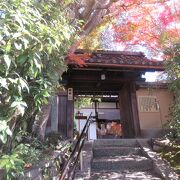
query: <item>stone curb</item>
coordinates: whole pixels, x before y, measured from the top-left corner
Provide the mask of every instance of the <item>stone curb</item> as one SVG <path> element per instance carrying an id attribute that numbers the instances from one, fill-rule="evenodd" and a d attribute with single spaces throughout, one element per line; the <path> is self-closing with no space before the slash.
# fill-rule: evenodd
<path id="1" fill-rule="evenodd" d="M 93 156 L 93 141 L 90 141 L 86 142 L 82 150 L 80 157 L 80 172 L 76 172 L 75 177 L 76 180 L 88 180 L 90 178 L 91 170 L 91 164 Z"/>
<path id="2" fill-rule="evenodd" d="M 154 171 L 159 175 L 160 175 L 162 179 L 167 180 L 177 180 L 179 179 L 177 175 L 171 168 L 168 163 L 163 160 L 162 159 L 157 153 L 152 151 L 152 149 L 148 143 L 147 144 L 147 139 L 138 139 L 137 141 L 139 144 L 145 156 L 149 157 L 153 162 Z"/>

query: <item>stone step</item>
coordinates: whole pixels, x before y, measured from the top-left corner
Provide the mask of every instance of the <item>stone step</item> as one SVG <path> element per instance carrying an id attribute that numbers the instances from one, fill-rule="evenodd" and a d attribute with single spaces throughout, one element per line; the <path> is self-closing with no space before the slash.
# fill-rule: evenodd
<path id="1" fill-rule="evenodd" d="M 98 140 L 94 140 L 94 147 L 105 146 L 116 146 L 131 147 L 138 147 L 138 144 L 136 139 L 96 139 Z"/>
<path id="2" fill-rule="evenodd" d="M 120 147 L 116 146 L 112 147 L 103 147 L 99 146 L 101 147 L 95 147 L 93 150 L 93 155 L 94 157 L 107 156 L 118 156 L 133 155 L 142 155 L 141 149 L 137 147 L 133 148 L 135 147 Z"/>
<path id="3" fill-rule="evenodd" d="M 144 171 L 152 169 L 153 165 L 151 160 L 146 158 L 146 157 L 139 156 L 135 155 L 130 155 L 132 156 L 116 156 L 98 157 L 94 158 L 92 162 L 92 169 L 93 171 L 106 170 L 119 170 L 123 171 L 124 170 L 137 170 Z"/>
<path id="4" fill-rule="evenodd" d="M 74 180 L 109 180 L 107 179 L 116 180 L 159 180 L 163 179 L 157 176 L 154 172 L 150 171 L 101 171 L 97 172 L 91 172 L 90 176 L 88 172 L 77 172 L 74 177 Z"/>
<path id="5" fill-rule="evenodd" d="M 101 171 L 97 172 L 93 172 L 91 173 L 91 177 L 87 179 L 92 180 L 109 180 L 107 179 L 116 180 L 160 180 L 162 179 L 158 177 L 154 172 L 150 171 Z M 76 180 L 81 180 L 77 178 Z"/>
<path id="6" fill-rule="evenodd" d="M 76 171 L 73 179 L 74 180 L 89 180 L 90 178 L 90 173 L 85 171 L 86 172 L 80 171 L 77 172 Z"/>

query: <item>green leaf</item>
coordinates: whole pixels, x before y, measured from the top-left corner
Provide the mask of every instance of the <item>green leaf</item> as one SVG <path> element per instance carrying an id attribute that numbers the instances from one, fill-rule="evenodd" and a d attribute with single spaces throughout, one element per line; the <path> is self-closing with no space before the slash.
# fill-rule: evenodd
<path id="1" fill-rule="evenodd" d="M 17 50 L 21 50 L 22 48 L 22 44 L 20 43 L 16 43 L 15 41 L 14 45 Z"/>
<path id="2" fill-rule="evenodd" d="M 41 70 L 41 63 L 37 60 L 39 59 L 34 58 L 35 67 L 40 70 Z"/>
<path id="3" fill-rule="evenodd" d="M 26 102 L 20 101 L 14 101 L 11 105 L 11 107 L 16 109 L 17 110 L 17 114 L 23 116 L 26 108 L 27 108 L 27 106 Z"/>
<path id="4" fill-rule="evenodd" d="M 19 37 L 23 34 L 19 32 L 18 33 L 14 33 L 12 38 L 14 38 L 14 39 Z"/>
<path id="5" fill-rule="evenodd" d="M 6 80 L 6 78 L 4 78 L 0 77 L 0 86 L 8 90 L 8 84 Z"/>
<path id="6" fill-rule="evenodd" d="M 4 121 L 0 121 L 0 141 L 1 139 L 2 143 L 6 143 L 7 139 L 8 136 L 12 136 L 12 133 L 8 125 L 7 126 L 7 122 L 3 120 Z"/>
<path id="7" fill-rule="evenodd" d="M 0 139 L 3 144 L 5 144 L 7 141 L 7 136 L 3 134 L 0 134 Z"/>
<path id="8" fill-rule="evenodd" d="M 10 55 L 5 54 L 4 56 L 4 60 L 6 64 L 7 68 L 8 70 L 11 64 L 11 60 L 9 56 Z"/>
<path id="9" fill-rule="evenodd" d="M 50 95 L 48 91 L 45 91 L 43 94 L 44 97 L 50 97 Z"/>
<path id="10" fill-rule="evenodd" d="M 28 55 L 27 54 L 24 54 L 20 55 L 18 58 L 17 56 L 17 60 L 21 65 L 24 64 L 28 57 Z"/>
<path id="11" fill-rule="evenodd" d="M 12 43 L 8 42 L 5 49 L 7 51 L 5 52 L 10 52 L 11 48 L 11 44 Z"/>
<path id="12" fill-rule="evenodd" d="M 0 72 L 4 73 L 5 71 L 4 65 L 2 64 L 0 64 Z"/>
<path id="13" fill-rule="evenodd" d="M 27 49 L 28 48 L 29 40 L 25 39 L 27 38 L 23 38 L 21 39 L 24 44 L 24 48 Z"/>
<path id="14" fill-rule="evenodd" d="M 6 78 L 12 83 L 17 84 L 18 80 L 18 78 L 12 79 L 14 78 Z"/>
<path id="15" fill-rule="evenodd" d="M 28 92 L 29 94 L 29 88 L 27 83 L 23 78 L 19 78 L 19 83 L 21 86 L 23 90 L 25 88 Z"/>

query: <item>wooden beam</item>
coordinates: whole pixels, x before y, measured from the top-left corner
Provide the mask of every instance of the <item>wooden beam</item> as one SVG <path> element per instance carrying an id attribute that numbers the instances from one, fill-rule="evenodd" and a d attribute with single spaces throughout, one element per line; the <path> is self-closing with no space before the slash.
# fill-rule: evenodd
<path id="1" fill-rule="evenodd" d="M 85 77 L 81 75 L 82 76 L 74 75 L 75 76 L 71 75 L 73 76 L 69 79 L 69 81 L 74 82 L 88 82 L 86 81 L 91 82 L 99 82 L 114 83 L 125 82 L 130 81 L 135 79 L 134 77 L 132 78 L 127 78 L 121 77 L 123 78 L 119 77 L 108 77 L 107 75 L 105 80 L 101 80 L 100 74 L 98 78 L 98 76 L 87 76 Z"/>
<path id="2" fill-rule="evenodd" d="M 123 87 L 120 92 L 119 97 L 120 109 L 120 113 L 122 121 L 123 135 L 126 138 L 133 138 L 135 137 L 134 126 L 132 112 L 131 104 L 130 89 L 129 84 L 125 84 L 127 85 Z"/>
<path id="3" fill-rule="evenodd" d="M 100 92 L 107 91 L 111 92 L 113 91 L 117 92 L 121 89 L 122 85 L 121 84 L 111 85 L 113 84 L 109 85 L 108 84 L 100 85 L 99 87 L 95 85 L 89 84 L 90 85 L 86 84 L 75 84 L 77 85 L 73 84 L 70 84 L 71 87 L 73 87 L 74 91 L 84 91 L 91 92 L 95 92 L 99 91 Z"/>
<path id="4" fill-rule="evenodd" d="M 117 68 L 122 68 L 124 67 L 129 69 L 133 68 L 131 69 L 145 70 L 149 71 L 148 70 L 152 71 L 153 70 L 160 71 L 164 71 L 165 69 L 165 67 L 163 66 L 145 65 L 140 65 L 130 64 L 132 65 L 124 64 L 107 64 L 103 63 L 105 64 L 99 63 L 86 63 L 86 66 L 91 67 L 95 67 L 93 66 L 98 67 L 103 67 L 114 68 L 112 67 Z"/>
<path id="5" fill-rule="evenodd" d="M 71 139 L 73 138 L 73 134 L 74 120 L 74 100 L 67 100 L 67 137 Z"/>
<path id="6" fill-rule="evenodd" d="M 134 125 L 135 133 L 135 137 L 140 137 L 141 135 L 140 124 L 139 120 L 138 107 L 136 93 L 136 86 L 135 82 L 132 82 L 130 85 L 131 100 L 132 112 Z"/>

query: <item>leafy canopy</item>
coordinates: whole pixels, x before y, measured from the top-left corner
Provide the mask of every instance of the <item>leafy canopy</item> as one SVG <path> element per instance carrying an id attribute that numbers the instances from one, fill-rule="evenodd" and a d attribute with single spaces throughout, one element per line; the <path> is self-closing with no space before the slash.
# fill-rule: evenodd
<path id="1" fill-rule="evenodd" d="M 165 51 L 167 52 L 168 57 L 166 61 L 166 71 L 168 75 L 168 79 L 170 82 L 169 89 L 173 92 L 174 96 L 175 96 L 173 105 L 171 108 L 171 114 L 172 118 L 168 125 L 169 125 L 170 129 L 172 130 L 170 135 L 176 137 L 180 137 L 180 44 L 176 44 L 170 49 Z"/>
<path id="2" fill-rule="evenodd" d="M 1 0 L 0 5 L 0 86 L 0 140 L 5 143 L 8 135 L 11 135 L 10 131 L 21 129 L 26 129 L 30 119 L 34 118 L 41 109 L 42 105 L 48 102 L 49 97 L 56 91 L 57 84 L 62 72 L 66 69 L 64 62 L 65 55 L 72 42 L 76 39 L 75 32 L 77 28 L 71 25 L 70 21 L 67 17 L 66 5 L 71 1 L 65 1 L 59 6 L 56 1 L 52 0 L 39 2 L 40 1 L 28 0 Z"/>

